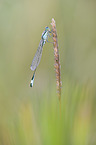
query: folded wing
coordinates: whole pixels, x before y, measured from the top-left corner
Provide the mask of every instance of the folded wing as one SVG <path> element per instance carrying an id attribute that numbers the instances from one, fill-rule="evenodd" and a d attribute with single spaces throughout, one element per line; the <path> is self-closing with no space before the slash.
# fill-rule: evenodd
<path id="1" fill-rule="evenodd" d="M 44 42 L 44 41 L 45 40 L 41 39 L 37 50 L 32 62 L 31 67 L 30 67 L 33 72 L 37 67 L 39 64 L 41 59 L 42 53 Z"/>

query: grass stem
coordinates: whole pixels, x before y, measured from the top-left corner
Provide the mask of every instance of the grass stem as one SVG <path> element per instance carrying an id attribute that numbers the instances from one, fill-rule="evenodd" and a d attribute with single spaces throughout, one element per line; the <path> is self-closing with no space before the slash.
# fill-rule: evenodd
<path id="1" fill-rule="evenodd" d="M 60 66 L 59 54 L 58 43 L 57 37 L 56 24 L 54 19 L 52 17 L 52 24 L 51 22 L 52 28 L 53 42 L 54 55 L 55 63 L 54 65 L 56 74 L 56 83 L 58 96 L 60 105 L 60 111 L 61 109 L 61 79 Z"/>

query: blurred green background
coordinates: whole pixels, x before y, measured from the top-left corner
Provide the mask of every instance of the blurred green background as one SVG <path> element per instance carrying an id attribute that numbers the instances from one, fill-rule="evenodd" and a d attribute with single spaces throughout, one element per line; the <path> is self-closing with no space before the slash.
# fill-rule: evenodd
<path id="1" fill-rule="evenodd" d="M 96 1 L 94 0 L 31 0 L 0 0 L 0 145 L 96 145 Z M 56 91 L 56 84 L 54 66 L 54 56 L 53 45 L 49 43 L 45 44 L 40 64 L 38 67 L 33 88 L 28 87 L 33 73 L 30 69 L 31 62 L 38 47 L 41 36 L 45 26 L 51 27 L 50 23 L 52 18 L 55 18 L 58 37 L 59 48 L 61 67 L 62 93 L 61 106 L 61 115 L 60 117 L 59 103 Z"/>

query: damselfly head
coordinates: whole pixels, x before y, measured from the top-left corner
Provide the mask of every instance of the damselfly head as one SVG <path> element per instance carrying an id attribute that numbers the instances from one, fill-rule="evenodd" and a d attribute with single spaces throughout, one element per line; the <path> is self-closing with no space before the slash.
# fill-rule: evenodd
<path id="1" fill-rule="evenodd" d="M 48 31 L 50 31 L 50 29 L 47 25 L 45 28 L 46 33 Z"/>

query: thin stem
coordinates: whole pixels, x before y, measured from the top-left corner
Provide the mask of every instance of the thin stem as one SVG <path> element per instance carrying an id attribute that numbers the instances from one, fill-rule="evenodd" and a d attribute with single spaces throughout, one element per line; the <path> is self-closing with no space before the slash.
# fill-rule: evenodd
<path id="1" fill-rule="evenodd" d="M 55 64 L 54 64 L 56 75 L 56 83 L 59 100 L 60 106 L 61 109 L 61 79 L 60 66 L 59 54 L 58 43 L 57 37 L 56 26 L 55 21 L 52 17 L 52 24 L 51 22 L 52 27 L 53 41 L 54 54 Z"/>

